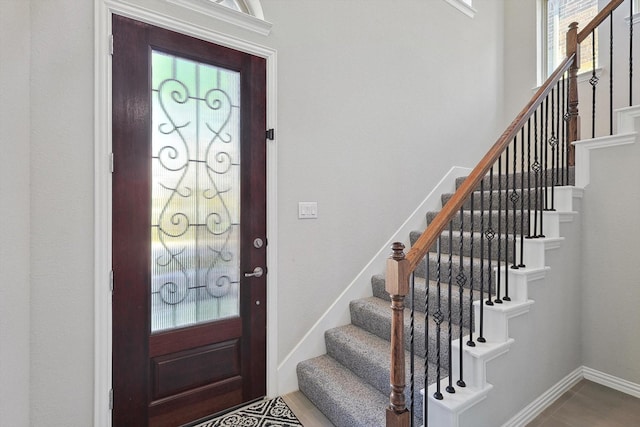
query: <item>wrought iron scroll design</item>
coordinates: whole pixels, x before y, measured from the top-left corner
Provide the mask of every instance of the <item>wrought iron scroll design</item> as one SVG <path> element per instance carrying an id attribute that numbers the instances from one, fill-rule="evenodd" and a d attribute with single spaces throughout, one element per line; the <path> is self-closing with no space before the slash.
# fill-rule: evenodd
<path id="1" fill-rule="evenodd" d="M 225 194 L 231 192 L 234 180 L 225 178 L 239 162 L 238 154 L 232 152 L 231 143 L 235 142 L 229 127 L 232 115 L 239 106 L 234 104 L 229 93 L 222 88 L 209 89 L 203 96 L 199 96 L 199 64 L 195 64 L 195 90 L 176 78 L 176 58 L 173 58 L 173 76 L 162 81 L 152 92 L 162 113 L 155 113 L 161 118 L 156 125 L 157 132 L 164 137 L 161 145 L 152 156 L 156 170 L 153 176 L 160 176 L 156 185 L 167 191 L 169 197 L 162 197 L 160 213 L 151 220 L 158 242 L 152 256 L 152 270 L 163 271 L 162 277 L 152 290 L 165 305 L 174 306 L 186 300 L 194 291 L 201 297 L 202 293 L 195 290 L 204 289 L 209 296 L 217 299 L 228 295 L 233 284 L 237 284 L 239 279 L 231 266 L 237 256 L 232 246 L 234 230 L 238 225 Z M 191 116 L 184 110 L 195 111 Z"/>

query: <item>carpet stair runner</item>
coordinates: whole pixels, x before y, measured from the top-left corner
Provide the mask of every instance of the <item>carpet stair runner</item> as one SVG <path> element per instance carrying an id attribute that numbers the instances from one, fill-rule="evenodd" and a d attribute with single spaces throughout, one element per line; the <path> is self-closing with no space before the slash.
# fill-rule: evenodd
<path id="1" fill-rule="evenodd" d="M 300 363 L 297 367 L 299 390 L 338 427 L 365 427 L 384 426 L 389 392 L 391 310 L 383 276 L 377 275 L 371 278 L 373 297 L 351 301 L 350 306 L 351 323 L 325 332 L 326 354 Z M 513 191 L 513 175 L 484 179 L 484 193 L 474 192 L 473 205 L 469 199 L 464 205 L 462 235 L 463 243 L 463 266 L 467 280 L 463 289 L 463 311 L 461 325 L 459 311 L 459 289 L 455 284 L 460 268 L 460 220 L 457 214 L 453 222 L 451 248 L 449 244 L 449 230 L 443 231 L 441 242 L 440 294 L 446 320 L 448 318 L 448 261 L 452 258 L 452 335 L 456 340 L 462 327 L 462 335 L 468 335 L 473 323 L 469 300 L 473 289 L 473 300 L 479 299 L 480 279 L 482 274 L 485 290 L 490 277 L 495 288 L 498 254 L 504 268 L 505 259 L 513 260 L 513 229 L 519 237 L 522 225 L 528 230 L 527 206 L 530 202 L 533 210 L 536 199 L 536 191 L 520 190 L 520 184 L 535 183 L 534 177 L 515 175 L 518 198 L 515 217 L 513 213 L 513 204 L 509 197 Z M 425 327 L 429 327 L 428 342 L 428 385 L 436 382 L 436 324 L 431 317 L 425 322 L 425 297 L 428 289 L 430 310 L 434 311 L 438 293 L 437 278 L 437 254 L 434 247 L 429 254 L 428 267 L 421 263 L 416 270 L 415 289 L 415 322 L 414 345 L 416 355 L 415 366 L 414 422 L 416 426 L 422 425 L 422 398 L 420 391 L 424 386 Z M 494 240 L 490 252 L 487 240 L 481 238 L 480 208 L 485 210 L 484 225 L 486 229 L 491 216 L 492 228 L 497 231 L 499 216 L 503 233 L 508 234 L 503 238 L 500 250 Z M 441 338 L 441 379 L 447 377 L 448 337 L 448 325 L 443 323 Z M 407 384 L 406 396 L 407 406 L 411 406 L 409 384 L 409 353 L 411 336 L 407 333 L 405 337 Z M 409 328 L 410 318 L 409 310 L 405 310 L 405 331 Z M 496 212 L 499 205 L 511 208 L 508 214 Z M 417 230 L 410 235 L 412 245 L 421 234 Z M 427 212 L 427 224 L 434 218 L 437 212 Z M 525 206 L 525 217 L 521 223 L 520 204 Z M 443 205 L 451 198 L 452 194 L 443 194 L 442 200 Z M 470 273 L 470 255 L 473 255 L 473 280 Z M 543 192 L 539 189 L 537 196 L 540 203 Z M 460 185 L 465 178 L 458 178 L 456 186 Z M 481 246 L 485 260 L 480 262 Z M 424 273 L 429 269 L 428 282 Z M 551 183 L 551 171 L 547 177 Z M 489 215 L 490 206 L 494 212 Z"/>

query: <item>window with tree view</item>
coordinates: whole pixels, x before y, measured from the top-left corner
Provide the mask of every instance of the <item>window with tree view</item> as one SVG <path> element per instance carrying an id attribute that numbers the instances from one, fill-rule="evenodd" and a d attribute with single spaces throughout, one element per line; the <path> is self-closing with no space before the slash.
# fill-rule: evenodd
<path id="1" fill-rule="evenodd" d="M 544 72 L 546 76 L 550 75 L 565 57 L 566 51 L 566 34 L 570 24 L 576 21 L 581 29 L 598 13 L 598 0 L 545 0 L 543 14 L 544 20 L 542 31 L 546 46 L 543 53 L 544 57 Z M 594 44 L 590 37 L 581 46 L 581 60 L 580 67 L 581 71 L 593 69 L 594 47 L 597 68 L 598 54 L 597 29 L 595 35 L 596 39 Z"/>

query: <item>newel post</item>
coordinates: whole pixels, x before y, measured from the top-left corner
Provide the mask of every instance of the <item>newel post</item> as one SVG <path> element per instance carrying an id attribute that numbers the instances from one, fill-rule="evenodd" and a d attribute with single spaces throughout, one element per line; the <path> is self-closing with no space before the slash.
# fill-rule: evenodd
<path id="1" fill-rule="evenodd" d="M 390 382 L 391 389 L 389 406 L 386 411 L 386 427 L 408 427 L 410 423 L 410 414 L 406 407 L 404 391 L 405 387 L 405 359 L 404 336 L 404 303 L 405 297 L 409 292 L 409 263 L 403 251 L 405 247 L 402 243 L 396 242 L 392 246 L 393 254 L 387 261 L 385 290 L 391 297 L 392 320 L 391 329 L 391 359 Z"/>
<path id="2" fill-rule="evenodd" d="M 569 165 L 571 166 L 575 165 L 575 148 L 572 143 L 579 139 L 579 124 L 578 101 L 578 89 L 577 76 L 580 64 L 580 47 L 578 43 L 578 22 L 572 22 L 569 27 L 566 38 L 566 54 L 569 56 L 575 53 L 575 57 L 573 63 L 569 69 L 568 96 L 568 136 L 567 153 Z"/>

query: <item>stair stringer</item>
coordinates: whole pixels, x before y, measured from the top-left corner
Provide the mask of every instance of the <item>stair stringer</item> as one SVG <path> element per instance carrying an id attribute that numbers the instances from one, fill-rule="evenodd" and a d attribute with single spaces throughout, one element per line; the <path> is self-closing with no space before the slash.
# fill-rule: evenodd
<path id="1" fill-rule="evenodd" d="M 437 386 L 433 384 L 427 389 L 428 405 L 427 412 L 430 426 L 447 427 L 478 427 L 499 425 L 520 407 L 512 408 L 511 412 L 498 409 L 502 402 L 493 396 L 497 387 L 502 391 L 510 389 L 502 380 L 488 382 L 488 372 L 493 377 L 500 378 L 495 373 L 505 369 L 520 343 L 526 343 L 529 334 L 517 332 L 520 324 L 536 324 L 529 312 L 535 307 L 535 301 L 528 296 L 538 294 L 538 289 L 552 287 L 561 275 L 559 270 L 568 269 L 567 265 L 555 266 L 557 258 L 563 258 L 555 252 L 570 252 L 575 247 L 579 247 L 579 235 L 576 231 L 578 215 L 576 209 L 583 190 L 575 187 L 562 187 L 557 189 L 561 200 L 555 212 L 545 212 L 544 222 L 545 238 L 525 239 L 524 243 L 525 263 L 526 267 L 517 269 L 501 268 L 500 273 L 504 281 L 505 273 L 509 275 L 510 296 L 512 300 L 490 306 L 485 305 L 483 336 L 487 339 L 486 343 L 477 342 L 479 319 L 479 301 L 474 302 L 475 324 L 474 337 L 475 347 L 466 346 L 469 336 L 463 337 L 463 360 L 465 387 L 455 386 L 459 378 L 459 364 L 457 356 L 453 360 L 453 383 L 456 390 L 455 395 L 444 391 L 449 382 L 447 377 L 440 382 L 444 400 L 436 400 L 433 396 Z M 460 347 L 459 339 L 452 342 L 453 354 L 458 354 Z M 521 354 L 517 365 L 533 353 L 515 352 Z M 485 413 L 482 420 L 468 415 L 474 412 Z M 570 234 L 574 239 L 568 242 L 560 234 Z M 509 334 L 510 326 L 515 326 L 516 332 Z M 516 253 L 519 258 L 519 238 Z M 577 279 L 570 288 L 577 287 Z M 554 265 L 556 272 L 548 264 Z M 539 300 L 547 301 L 545 296 Z M 576 329 L 575 337 L 579 335 Z M 567 373 L 563 371 L 561 377 Z"/>

